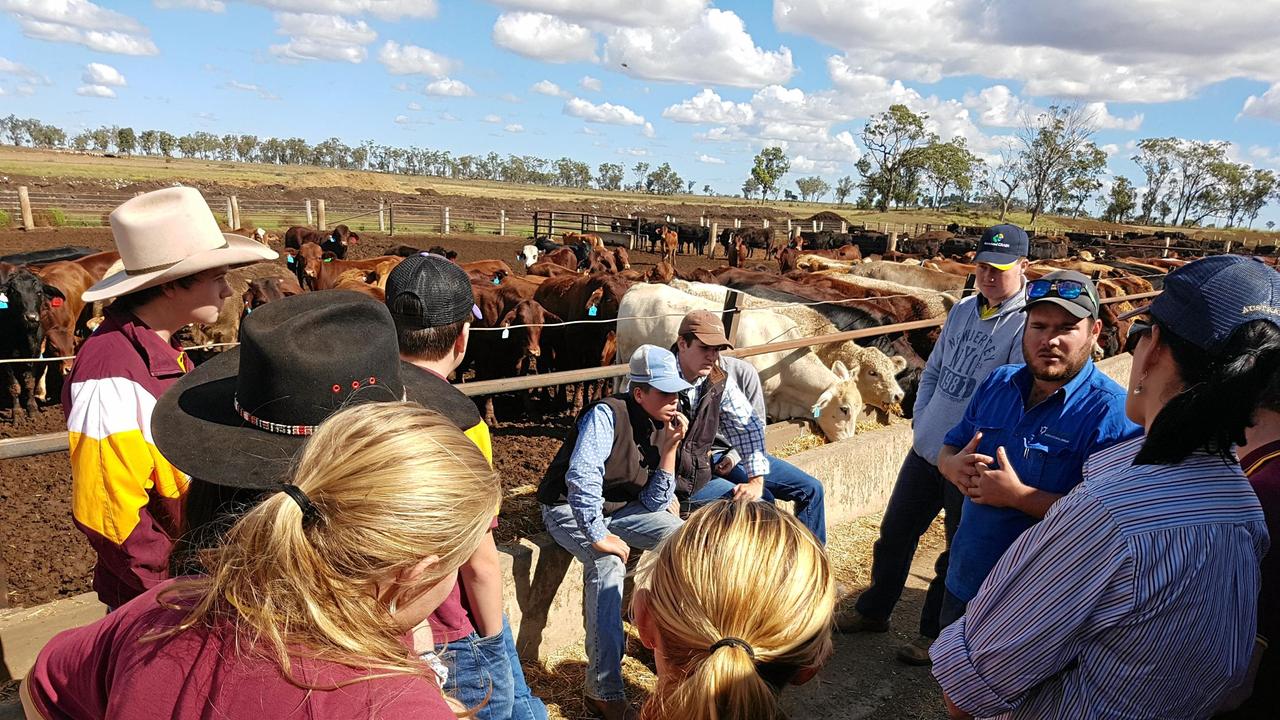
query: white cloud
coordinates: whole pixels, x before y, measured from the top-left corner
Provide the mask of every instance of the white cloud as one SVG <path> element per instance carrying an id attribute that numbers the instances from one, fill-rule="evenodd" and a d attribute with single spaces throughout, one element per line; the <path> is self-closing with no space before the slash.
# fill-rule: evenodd
<path id="1" fill-rule="evenodd" d="M 1277 81 L 1273 40 L 1257 29 L 1274 24 L 1274 3 L 1235 0 L 1208 4 L 1198 0 L 1148 0 L 1125 3 L 1091 0 L 1061 3 L 1056 0 L 915 0 L 906 4 L 892 0 L 774 0 L 774 23 L 780 31 L 808 35 L 844 51 L 847 63 L 862 72 L 934 84 L 944 77 L 972 75 L 1021 81 L 1023 95 L 1092 101 L 1161 102 L 1186 99 L 1208 84 L 1235 76 Z"/>
<path id="2" fill-rule="evenodd" d="M 28 84 L 23 84 L 16 87 L 16 92 L 20 95 L 27 96 L 31 96 L 35 94 L 36 90 L 35 86 Z"/>
<path id="3" fill-rule="evenodd" d="M 267 100 L 280 100 L 279 96 L 256 84 L 250 83 L 245 83 L 234 80 L 230 80 L 221 87 L 229 89 L 255 93 L 262 99 Z"/>
<path id="4" fill-rule="evenodd" d="M 25 36 L 46 41 L 79 44 L 99 52 L 132 55 L 158 55 L 158 49 L 149 37 L 148 29 L 131 16 L 101 7 L 87 0 L 0 0 L 0 11 L 6 11 L 14 17 Z"/>
<path id="5" fill-rule="evenodd" d="M 112 88 L 104 85 L 94 84 L 80 86 L 76 91 L 77 95 L 89 97 L 108 98 L 116 98 L 116 93 Z"/>
<path id="6" fill-rule="evenodd" d="M 677 122 L 725 125 L 747 125 L 755 120 L 755 112 L 749 103 L 737 103 L 722 99 L 713 89 L 705 88 L 689 100 L 667 107 L 662 113 L 663 117 Z"/>
<path id="7" fill-rule="evenodd" d="M 379 51 L 378 60 L 387 67 L 388 72 L 395 75 L 419 74 L 437 78 L 445 77 L 460 65 L 451 59 L 427 49 L 412 45 L 402 45 L 393 41 L 387 41 Z"/>
<path id="8" fill-rule="evenodd" d="M 393 122 L 400 124 L 406 124 L 410 122 L 409 116 L 402 114 L 395 116 Z"/>
<path id="9" fill-rule="evenodd" d="M 439 117 L 443 120 L 451 122 L 458 122 L 462 119 L 458 117 L 449 112 L 445 111 L 440 113 Z"/>
<path id="10" fill-rule="evenodd" d="M 1276 82 L 1260 96 L 1250 95 L 1246 100 L 1240 114 L 1246 116 L 1268 119 L 1280 122 L 1280 82 Z"/>
<path id="11" fill-rule="evenodd" d="M 317 60 L 342 61 L 361 64 L 367 57 L 366 45 L 377 39 L 377 33 L 362 20 L 354 21 L 335 15 L 282 12 L 275 15 L 278 25 L 277 34 L 291 37 L 288 43 L 270 46 L 269 53 L 286 61 Z"/>
<path id="12" fill-rule="evenodd" d="M 642 129 L 642 134 L 647 138 L 654 138 L 656 134 L 655 130 L 653 126 L 650 122 L 645 122 Z"/>
<path id="13" fill-rule="evenodd" d="M 248 0 L 254 4 L 278 11 L 343 15 L 352 15 L 369 14 L 387 21 L 394 21 L 404 17 L 429 19 L 435 17 L 438 11 L 437 0 Z"/>
<path id="14" fill-rule="evenodd" d="M 744 136 L 736 129 L 732 129 L 725 127 L 717 127 L 711 129 L 704 133 L 695 133 L 695 139 L 716 142 L 727 142 L 741 140 Z"/>
<path id="15" fill-rule="evenodd" d="M 707 0 L 649 0 L 643 3 L 632 0 L 491 0 L 496 4 L 510 8 L 554 14 L 584 23 L 601 23 L 613 25 L 644 27 L 660 26 L 677 27 L 695 22 L 699 14 L 707 6 Z"/>
<path id="16" fill-rule="evenodd" d="M 524 127 L 517 123 L 513 123 L 505 126 L 503 131 L 510 133 L 520 133 L 524 131 Z"/>
<path id="17" fill-rule="evenodd" d="M 513 12 L 500 15 L 493 26 L 492 39 L 495 44 L 523 56 L 551 63 L 560 63 L 595 60 L 596 40 L 588 28 L 545 13 Z"/>
<path id="18" fill-rule="evenodd" d="M 978 112 L 978 122 L 984 126 L 1009 128 L 1022 126 L 1024 120 L 1033 118 L 1044 111 L 1017 97 L 1007 86 L 1000 84 L 983 89 L 978 93 L 966 93 L 963 100 L 964 106 Z"/>
<path id="19" fill-rule="evenodd" d="M 483 117 L 483 121 L 487 123 L 498 124 L 502 123 L 503 119 L 500 115 L 494 114 L 489 114 Z"/>
<path id="20" fill-rule="evenodd" d="M 585 90 L 598 92 L 602 90 L 602 82 L 600 79 L 587 75 L 582 77 L 578 85 Z"/>
<path id="21" fill-rule="evenodd" d="M 1086 104 L 1085 111 L 1092 114 L 1093 122 L 1101 129 L 1110 129 L 1136 131 L 1140 128 L 1144 120 L 1144 114 L 1138 113 L 1128 119 L 1115 116 L 1110 113 L 1105 102 L 1094 102 Z"/>
<path id="22" fill-rule="evenodd" d="M 713 8 L 705 10 L 695 23 L 685 26 L 618 28 L 608 33 L 604 53 L 607 64 L 624 66 L 622 72 L 645 79 L 744 87 L 759 87 L 788 80 L 794 73 L 791 51 L 783 45 L 773 52 L 757 47 L 740 17 L 732 12 Z"/>
<path id="23" fill-rule="evenodd" d="M 644 117 L 627 107 L 606 102 L 597 105 L 581 98 L 574 97 L 565 102 L 563 109 L 564 114 L 583 119 L 589 122 L 608 124 L 632 126 L 644 126 L 646 121 Z"/>
<path id="24" fill-rule="evenodd" d="M 589 126 L 584 126 L 578 131 L 582 134 L 592 136 L 597 136 L 602 134 L 599 131 Z"/>
<path id="25" fill-rule="evenodd" d="M 167 10 L 172 9 L 187 9 L 215 13 L 221 13 L 225 12 L 225 3 L 220 0 L 153 0 L 153 4 L 158 8 Z"/>
<path id="26" fill-rule="evenodd" d="M 519 97 L 513 93 L 508 92 L 501 95 L 500 99 L 506 102 L 516 104 L 523 102 L 523 100 Z"/>
<path id="27" fill-rule="evenodd" d="M 462 82 L 451 78 L 445 78 L 431 82 L 425 87 L 423 91 L 426 95 L 456 97 L 473 96 L 475 93 L 469 86 Z"/>
<path id="28" fill-rule="evenodd" d="M 30 68 L 20 63 L 12 61 L 0 55 L 0 74 L 4 74 L 36 80 L 40 80 L 40 75 Z"/>
<path id="29" fill-rule="evenodd" d="M 726 164 L 726 161 L 722 159 L 704 154 L 699 154 L 696 159 L 702 163 L 720 165 Z"/>
<path id="30" fill-rule="evenodd" d="M 1114 143 L 1109 143 L 1101 146 L 1100 149 L 1104 151 L 1109 158 L 1113 157 L 1118 154 L 1121 150 L 1120 146 Z"/>
<path id="31" fill-rule="evenodd" d="M 627 148 L 618 148 L 616 153 L 640 157 L 649 156 L 649 151 L 643 148 L 629 147 Z"/>
<path id="32" fill-rule="evenodd" d="M 554 97 L 570 97 L 571 93 L 563 89 L 555 83 L 548 80 L 542 80 L 532 86 L 531 90 L 536 93 Z"/>
<path id="33" fill-rule="evenodd" d="M 408 110 L 417 112 L 422 110 L 423 106 L 419 103 L 415 101 L 408 102 L 407 108 Z"/>
<path id="34" fill-rule="evenodd" d="M 101 63 L 93 62 L 86 65 L 82 78 L 83 83 L 111 86 L 123 86 L 127 84 L 125 77 L 114 67 Z"/>

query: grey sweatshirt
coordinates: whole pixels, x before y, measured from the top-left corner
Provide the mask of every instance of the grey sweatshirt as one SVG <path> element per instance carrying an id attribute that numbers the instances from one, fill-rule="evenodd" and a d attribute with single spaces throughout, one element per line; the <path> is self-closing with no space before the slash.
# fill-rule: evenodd
<path id="1" fill-rule="evenodd" d="M 993 317 L 984 320 L 979 317 L 979 295 L 971 295 L 954 306 L 926 363 L 914 407 L 913 446 L 916 453 L 935 465 L 945 436 L 961 419 L 975 389 L 996 368 L 1006 364 L 1023 363 L 1022 338 L 1025 321 L 1025 293 L 1021 290 L 1004 302 Z"/>

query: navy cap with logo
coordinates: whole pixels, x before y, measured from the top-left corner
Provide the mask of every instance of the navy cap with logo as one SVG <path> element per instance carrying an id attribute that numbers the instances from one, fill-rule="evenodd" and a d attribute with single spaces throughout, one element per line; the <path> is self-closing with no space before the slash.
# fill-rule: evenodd
<path id="1" fill-rule="evenodd" d="M 1119 319 L 1147 313 L 1181 338 L 1209 352 L 1220 350 L 1237 328 L 1254 320 L 1266 320 L 1280 326 L 1280 273 L 1255 260 L 1235 255 L 1219 255 L 1194 261 L 1171 272 L 1166 276 L 1162 293 L 1150 304 L 1123 315 Z"/>
<path id="2" fill-rule="evenodd" d="M 1029 251 L 1029 239 L 1025 231 L 1016 225 L 1008 224 L 1000 224 L 992 227 L 985 231 L 981 239 L 977 253 L 974 259 L 976 263 L 988 264 L 1003 270 L 1010 269 L 1018 260 L 1027 256 Z"/>
<path id="3" fill-rule="evenodd" d="M 422 253 L 404 259 L 388 274 L 385 291 L 387 307 L 395 319 L 425 328 L 445 326 L 473 317 L 478 320 L 481 315 L 475 303 L 473 291 L 468 274 L 455 263 L 438 255 Z"/>

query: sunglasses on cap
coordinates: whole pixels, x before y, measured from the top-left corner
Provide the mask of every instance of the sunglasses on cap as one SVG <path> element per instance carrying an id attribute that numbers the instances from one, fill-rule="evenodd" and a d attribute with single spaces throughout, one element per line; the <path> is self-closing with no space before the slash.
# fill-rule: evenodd
<path id="1" fill-rule="evenodd" d="M 1087 286 L 1080 281 L 1068 279 L 1057 279 L 1053 280 L 1037 279 L 1028 284 L 1026 293 L 1028 300 L 1036 300 L 1051 296 L 1069 300 L 1075 300 L 1083 294 L 1088 296 Z"/>

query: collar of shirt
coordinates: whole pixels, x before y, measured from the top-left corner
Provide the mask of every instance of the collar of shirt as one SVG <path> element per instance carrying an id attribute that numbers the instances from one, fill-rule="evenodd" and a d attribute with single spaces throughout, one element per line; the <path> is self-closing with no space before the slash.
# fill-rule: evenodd
<path id="1" fill-rule="evenodd" d="M 1240 464 L 1246 475 L 1251 476 L 1269 462 L 1280 457 L 1280 439 L 1276 439 L 1253 450 L 1241 460 Z"/>
<path id="2" fill-rule="evenodd" d="M 148 371 L 153 377 L 160 378 L 184 374 L 189 369 L 186 355 L 174 336 L 167 342 L 130 312 L 121 310 L 114 310 L 109 306 L 104 312 L 105 317 L 102 330 L 117 329 L 137 350 L 147 367 Z"/>
<path id="3" fill-rule="evenodd" d="M 1087 359 L 1085 364 L 1077 374 L 1067 383 L 1048 396 L 1046 400 L 1060 395 L 1064 402 L 1071 400 L 1081 387 L 1088 383 L 1096 369 L 1092 359 Z M 1012 378 L 1024 401 L 1024 405 L 1030 394 L 1034 380 L 1030 367 L 1025 364 L 1014 373 Z"/>
<path id="4" fill-rule="evenodd" d="M 984 295 L 978 294 L 977 301 L 974 305 L 976 313 L 981 320 L 988 320 L 1015 312 L 1021 312 L 1025 306 L 1026 300 L 1026 282 L 1025 277 L 1018 291 L 998 305 L 990 306 Z"/>

